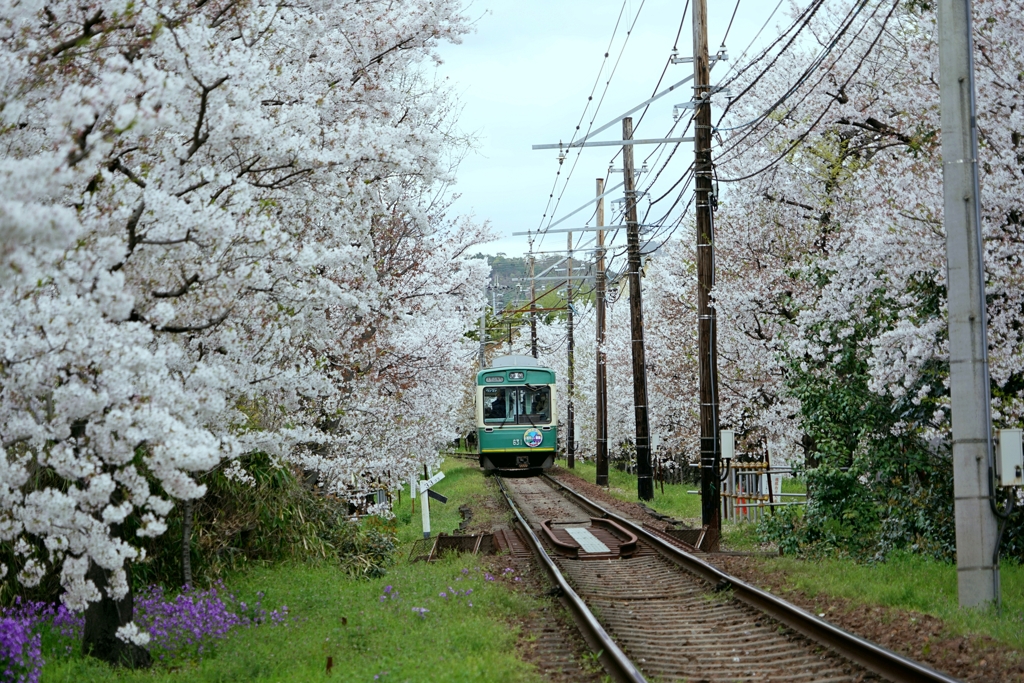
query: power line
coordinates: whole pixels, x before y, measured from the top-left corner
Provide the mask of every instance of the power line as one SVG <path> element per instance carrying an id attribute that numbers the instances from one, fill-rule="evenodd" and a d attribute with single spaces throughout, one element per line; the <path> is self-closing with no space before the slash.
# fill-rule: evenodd
<path id="1" fill-rule="evenodd" d="M 751 178 L 773 167 L 806 139 L 816 128 L 830 109 L 835 99 L 829 100 L 822 112 L 806 131 L 799 136 L 788 146 L 786 150 L 766 165 L 756 171 L 734 178 L 719 178 L 720 182 L 730 183 L 737 182 Z M 899 6 L 899 0 L 895 0 L 881 27 L 867 50 L 843 84 L 839 90 L 844 90 L 863 65 L 868 55 L 874 48 L 885 31 L 888 22 Z M 874 18 L 880 6 L 879 4 L 870 18 Z"/>
<path id="2" fill-rule="evenodd" d="M 820 67 L 831 53 L 844 35 L 849 31 L 864 5 L 860 4 L 849 11 L 840 24 L 840 28 L 829 43 L 804 71 L 791 87 L 774 103 L 765 111 L 753 120 L 735 128 L 751 127 L 750 131 L 741 135 L 738 139 L 730 140 L 730 146 L 719 152 L 720 163 L 727 163 L 729 159 L 724 157 L 739 146 L 748 136 L 754 133 L 754 126 L 769 116 L 783 104 L 805 84 L 812 73 Z M 799 106 L 813 91 L 813 87 L 805 93 L 794 107 Z M 853 40 L 839 53 L 839 59 L 853 46 Z M 854 36 L 855 40 L 867 27 L 867 21 Z M 815 85 L 819 84 L 829 74 L 825 72 Z M 758 141 L 764 140 L 772 129 L 764 133 Z M 876 6 L 871 18 L 875 17 L 880 6 Z M 720 118 L 721 122 L 728 110 L 728 106 Z M 775 127 L 781 126 L 781 122 L 777 122 Z M 767 71 L 758 76 L 759 80 Z M 753 84 L 744 90 L 749 91 Z M 866 53 L 861 59 L 865 59 Z"/>
<path id="3" fill-rule="evenodd" d="M 589 137 L 589 131 L 591 130 L 609 89 L 611 81 L 615 74 L 644 5 L 646 0 L 642 0 L 641 4 L 636 13 L 623 41 L 623 43 L 601 95 L 595 107 L 594 112 L 588 125 L 587 137 Z M 561 191 L 551 212 L 549 223 L 553 220 L 555 214 L 582 153 L 582 147 L 577 153 L 576 157 L 563 183 Z M 602 68 L 593 87 L 583 114 L 573 133 L 570 143 L 575 140 L 583 119 L 589 107 L 604 67 L 604 62 L 602 62 Z M 605 53 L 605 60 L 607 60 L 624 11 L 628 0 L 624 0 L 622 9 Z M 552 197 L 557 186 L 561 168 L 564 158 L 560 158 L 559 163 L 560 168 L 557 173 L 547 206 L 550 207 Z M 543 244 L 544 235 L 543 230 L 544 219 L 548 216 L 546 206 L 545 213 L 542 217 L 538 231 L 540 238 L 539 247 Z"/>

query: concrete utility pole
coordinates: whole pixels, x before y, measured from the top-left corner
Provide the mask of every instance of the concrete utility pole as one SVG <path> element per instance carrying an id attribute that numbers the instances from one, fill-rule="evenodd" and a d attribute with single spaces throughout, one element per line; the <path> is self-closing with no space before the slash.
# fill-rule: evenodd
<path id="1" fill-rule="evenodd" d="M 952 437 L 959 606 L 968 608 L 1000 603 L 1000 577 L 998 564 L 997 519 L 993 509 L 993 492 L 989 473 L 993 463 L 986 317 L 975 117 L 971 4 L 969 0 L 939 0 L 938 9 L 944 208 L 944 222 L 946 231 Z"/>
<path id="2" fill-rule="evenodd" d="M 597 233 L 596 318 L 596 343 L 597 347 L 596 372 L 596 485 L 608 487 L 607 415 L 607 393 L 606 356 L 603 345 L 605 341 L 606 277 L 605 270 L 604 231 L 600 229 Z M 604 226 L 604 201 L 601 197 L 604 193 L 604 179 L 598 178 L 596 183 L 598 199 L 596 213 L 596 225 L 600 227 Z"/>
<path id="3" fill-rule="evenodd" d="M 633 368 L 636 452 L 637 456 L 638 498 L 644 500 L 653 500 L 653 481 L 651 464 L 647 394 L 642 302 L 640 278 L 639 226 L 637 217 L 633 151 L 633 145 L 624 145 L 623 150 L 628 256 L 629 293 L 632 343 L 632 364 Z M 633 136 L 632 117 L 622 119 L 623 127 L 623 140 L 631 140 Z"/>
<path id="4" fill-rule="evenodd" d="M 702 523 L 717 530 L 721 529 L 720 508 L 720 454 L 718 438 L 718 403 L 717 336 L 714 307 L 711 303 L 710 293 L 714 283 L 714 261 L 711 195 L 712 191 L 710 82 L 706 0 L 694 0 L 692 12 L 695 113 L 695 162 L 698 301 L 698 343 L 700 418 Z"/>
<path id="5" fill-rule="evenodd" d="M 480 319 L 479 340 L 478 361 L 479 367 L 481 370 L 485 368 L 486 331 L 486 304 Z M 415 493 L 412 493 L 413 501 L 415 498 Z"/>
<path id="6" fill-rule="evenodd" d="M 531 253 L 529 264 L 529 272 L 531 292 L 530 315 L 531 341 L 531 353 L 534 358 L 538 358 L 537 336 L 536 317 L 536 293 L 535 270 L 535 258 Z M 531 243 L 531 252 L 532 250 L 532 241 Z"/>
<path id="7" fill-rule="evenodd" d="M 567 342 L 568 356 L 567 379 L 567 422 L 566 429 L 567 435 L 566 440 L 567 446 L 566 453 L 568 469 L 574 469 L 575 447 L 574 402 L 573 398 L 574 390 L 574 314 L 572 306 L 572 254 L 573 242 L 571 231 L 567 236 L 567 247 L 569 256 L 567 263 Z"/>

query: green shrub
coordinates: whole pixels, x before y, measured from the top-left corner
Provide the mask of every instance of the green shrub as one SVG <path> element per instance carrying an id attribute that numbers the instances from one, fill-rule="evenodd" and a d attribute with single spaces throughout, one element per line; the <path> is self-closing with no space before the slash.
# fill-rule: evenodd
<path id="1" fill-rule="evenodd" d="M 252 484 L 229 479 L 218 469 L 200 476 L 199 481 L 207 486 L 206 496 L 194 502 L 190 553 L 194 583 L 202 585 L 254 564 L 272 564 L 289 561 L 310 562 L 337 562 L 352 573 L 369 576 L 383 575 L 396 548 L 394 526 L 382 521 L 353 522 L 348 516 L 348 502 L 322 493 L 298 471 L 274 461 L 263 453 L 244 457 L 243 464 L 254 480 Z M 178 585 L 182 583 L 182 527 L 184 506 L 179 503 L 168 519 L 168 532 L 147 542 L 147 561 L 137 564 L 134 574 L 136 585 L 151 584 Z"/>
<path id="2" fill-rule="evenodd" d="M 795 507 L 782 508 L 774 515 L 765 517 L 759 525 L 758 532 L 762 541 L 776 543 L 784 554 L 807 552 L 814 554 L 835 554 L 865 557 L 874 549 L 876 536 L 880 523 L 878 510 L 871 491 L 853 471 L 823 465 L 807 472 L 808 491 L 808 504 L 801 514 Z"/>

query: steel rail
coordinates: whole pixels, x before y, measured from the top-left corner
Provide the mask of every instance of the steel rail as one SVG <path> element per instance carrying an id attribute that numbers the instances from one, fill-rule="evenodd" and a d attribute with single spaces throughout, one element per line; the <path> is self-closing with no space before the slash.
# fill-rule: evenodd
<path id="1" fill-rule="evenodd" d="M 547 480 L 596 513 L 624 526 L 679 566 L 718 587 L 731 588 L 736 598 L 766 614 L 815 642 L 825 646 L 863 667 L 896 683 L 964 683 L 959 680 L 846 631 L 778 597 L 751 585 L 722 571 L 628 520 L 609 511 L 566 485 L 545 474 Z"/>
<path id="2" fill-rule="evenodd" d="M 607 633 L 580 597 L 571 587 L 543 547 L 540 541 L 515 504 L 500 477 L 496 477 L 499 487 L 536 555 L 553 580 L 573 615 L 574 620 L 591 649 L 598 653 L 598 657 L 608 674 L 616 681 L 623 683 L 647 683 L 646 679 Z"/>

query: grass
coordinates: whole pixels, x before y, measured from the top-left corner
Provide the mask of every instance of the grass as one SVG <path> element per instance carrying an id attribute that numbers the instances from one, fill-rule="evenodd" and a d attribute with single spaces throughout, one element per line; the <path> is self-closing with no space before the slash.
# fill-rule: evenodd
<path id="1" fill-rule="evenodd" d="M 1024 567 L 1007 561 L 1001 565 L 1002 610 L 964 610 L 959 608 L 957 600 L 957 566 L 917 555 L 897 554 L 884 563 L 859 564 L 847 559 L 828 558 L 811 561 L 785 557 L 762 560 L 765 571 L 784 574 L 788 585 L 813 597 L 822 594 L 842 597 L 863 604 L 874 604 L 931 614 L 941 619 L 954 634 L 961 635 L 981 633 L 991 636 L 1017 649 L 1024 650 Z"/>
<path id="2" fill-rule="evenodd" d="M 609 467 L 609 493 L 618 499 L 635 503 L 640 502 L 663 514 L 682 520 L 701 517 L 700 496 L 686 492 L 695 488 L 695 484 L 665 484 L 663 494 L 660 482 L 655 482 L 654 501 L 640 501 L 637 495 L 637 476 Z M 577 461 L 573 470 L 567 471 L 589 482 L 596 481 L 596 464 L 591 461 Z M 564 462 L 560 464 L 564 467 Z"/>
<path id="3" fill-rule="evenodd" d="M 442 532 L 451 533 L 457 529 L 462 519 L 459 509 L 461 505 L 468 504 L 474 508 L 474 521 L 486 522 L 486 508 L 472 505 L 490 495 L 494 485 L 491 480 L 483 476 L 479 468 L 470 460 L 459 458 L 447 458 L 441 467 L 446 476 L 432 488 L 436 492 L 450 498 L 447 504 L 441 504 L 437 501 L 430 501 L 430 515 L 432 535 Z M 422 538 L 421 506 L 421 498 L 417 496 L 414 513 L 406 488 L 400 503 L 396 501 L 394 508 L 400 543 L 406 543 Z"/>
<path id="4" fill-rule="evenodd" d="M 263 626 L 237 632 L 216 646 L 211 657 L 172 668 L 159 664 L 149 671 L 134 672 L 114 669 L 90 658 L 48 656 L 42 679 L 44 683 L 94 683 L 125 682 L 222 683 L 230 681 L 293 683 L 312 681 L 504 681 L 528 683 L 543 680 L 533 666 L 518 659 L 516 649 L 518 633 L 513 621 L 538 606 L 534 598 L 506 586 L 512 576 L 487 581 L 476 557 L 450 556 L 431 564 L 406 562 L 411 540 L 421 538 L 419 509 L 412 516 L 407 494 L 396 508 L 399 537 L 404 540 L 397 562 L 382 579 L 355 579 L 329 564 L 295 564 L 251 569 L 229 580 L 229 588 L 247 599 L 264 590 L 263 604 L 271 609 L 286 604 L 293 619 L 287 626 Z M 485 494 L 491 484 L 465 461 L 448 460 L 443 468 L 447 477 L 434 488 L 450 498 L 447 506 L 431 502 L 433 530 L 452 532 L 461 520 L 457 507 Z M 327 657 L 333 658 L 334 671 L 329 677 L 326 672 Z M 472 588 L 472 594 L 451 597 L 451 586 L 461 593 Z M 413 608 L 430 610 L 420 616 Z"/>

